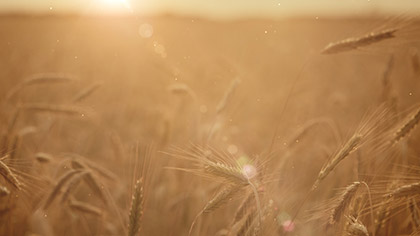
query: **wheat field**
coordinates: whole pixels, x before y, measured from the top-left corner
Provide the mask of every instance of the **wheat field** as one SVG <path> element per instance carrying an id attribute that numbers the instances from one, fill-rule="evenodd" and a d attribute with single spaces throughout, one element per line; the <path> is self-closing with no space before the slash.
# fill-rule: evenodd
<path id="1" fill-rule="evenodd" d="M 50 236 L 55 235 L 250 235 L 316 235 L 393 236 L 420 235 L 420 133 L 416 126 L 420 119 L 420 31 L 416 17 L 396 17 L 312 18 L 217 20 L 167 15 L 148 17 L 133 16 L 21 15 L 0 15 L 0 235 Z"/>

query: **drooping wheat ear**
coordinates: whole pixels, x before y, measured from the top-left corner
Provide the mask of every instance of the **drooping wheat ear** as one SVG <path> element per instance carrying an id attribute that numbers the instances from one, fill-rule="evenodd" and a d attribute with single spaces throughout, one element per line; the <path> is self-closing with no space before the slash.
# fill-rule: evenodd
<path id="1" fill-rule="evenodd" d="M 363 225 L 363 223 L 351 216 L 347 216 L 347 217 L 349 220 L 349 224 L 346 229 L 346 231 L 347 235 L 352 236 L 369 236 L 368 230 L 367 229 L 365 225 Z"/>
<path id="2" fill-rule="evenodd" d="M 321 53 L 324 54 L 333 54 L 353 50 L 383 41 L 383 40 L 390 39 L 395 37 L 395 32 L 397 32 L 397 29 L 389 29 L 378 32 L 372 32 L 366 35 L 361 37 L 355 38 L 354 37 L 345 39 L 337 42 L 333 42 L 329 44 L 323 49 Z"/>
<path id="3" fill-rule="evenodd" d="M 228 89 L 225 93 L 222 99 L 219 103 L 216 108 L 216 114 L 220 114 L 226 107 L 229 101 L 233 95 L 236 89 L 240 82 L 240 80 L 238 79 L 236 79 L 232 81 Z"/>
<path id="4" fill-rule="evenodd" d="M 102 214 L 102 210 L 99 208 L 90 204 L 83 202 L 74 200 L 70 200 L 68 204 L 71 209 L 74 210 L 84 213 L 90 214 L 96 216 L 101 216 Z"/>
<path id="5" fill-rule="evenodd" d="M 130 209 L 129 216 L 128 236 L 136 236 L 140 229 L 143 212 L 144 195 L 143 184 L 142 179 L 138 179 L 140 180 L 137 180 L 134 188 L 134 192 L 132 196 L 131 205 Z"/>
<path id="6" fill-rule="evenodd" d="M 78 93 L 72 98 L 72 102 L 75 103 L 75 102 L 79 102 L 86 98 L 92 94 L 99 88 L 102 86 L 102 82 L 96 82 L 98 83 L 93 83 L 93 84 L 85 88 Z"/>
<path id="7" fill-rule="evenodd" d="M 172 93 L 177 95 L 181 95 L 190 94 L 191 92 L 191 90 L 189 86 L 188 85 L 181 83 L 177 83 L 179 84 L 173 84 L 167 87 L 167 90 Z"/>
<path id="8" fill-rule="evenodd" d="M 52 155 L 51 155 L 47 153 L 41 152 L 39 152 L 35 154 L 35 158 L 38 162 L 43 164 L 50 163 L 53 159 Z"/>
<path id="9" fill-rule="evenodd" d="M 46 104 L 42 103 L 29 103 L 22 105 L 22 109 L 41 112 L 50 112 L 63 114 L 73 116 L 81 116 L 90 115 L 92 112 L 77 106 L 63 105 Z"/>
<path id="10" fill-rule="evenodd" d="M 406 198 L 412 196 L 418 195 L 420 192 L 420 182 L 418 182 L 414 183 L 405 185 L 399 187 L 387 194 L 385 194 L 385 197 L 391 198 L 395 200 L 398 199 L 402 198 Z"/>
<path id="11" fill-rule="evenodd" d="M 0 186 L 0 198 L 3 197 L 7 196 L 11 193 L 10 192 L 7 188 L 7 187 L 4 186 Z"/>
<path id="12" fill-rule="evenodd" d="M 420 118 L 420 107 L 407 122 L 405 122 L 403 126 L 399 128 L 397 132 L 395 133 L 393 141 L 395 143 L 399 141 L 403 138 L 409 135 L 410 133 L 415 127 L 419 122 Z"/>
<path id="13" fill-rule="evenodd" d="M 115 180 L 118 178 L 115 174 L 108 170 L 88 160 L 87 158 L 77 154 L 70 153 L 66 153 L 65 155 L 69 155 L 71 158 L 71 162 L 72 168 L 77 169 L 85 169 L 94 171 L 100 175 L 110 180 Z"/>
<path id="14" fill-rule="evenodd" d="M 331 224 L 338 222 L 345 211 L 345 210 L 352 200 L 361 183 L 359 182 L 354 182 L 346 187 L 344 191 L 340 194 L 340 197 L 338 202 L 334 207 L 331 213 L 330 219 L 329 222 Z"/>
<path id="15" fill-rule="evenodd" d="M 206 160 L 204 167 L 205 172 L 220 178 L 220 177 L 232 183 L 239 184 L 248 184 L 248 179 L 243 174 L 240 168 L 239 167 L 229 166 L 225 164 L 217 162 L 207 161 Z"/>
<path id="16" fill-rule="evenodd" d="M 81 170 L 72 170 L 63 175 L 57 182 L 55 186 L 49 195 L 44 205 L 43 209 L 46 210 L 50 205 L 53 201 L 58 195 L 63 187 L 64 186 L 65 186 L 67 182 L 77 174 L 81 172 Z"/>
<path id="17" fill-rule="evenodd" d="M 319 182 L 323 180 L 335 167 L 359 146 L 362 140 L 362 135 L 357 133 L 351 137 L 348 141 L 333 157 L 328 163 L 320 172 L 316 181 L 312 188 L 314 189 L 318 186 Z"/>
<path id="18" fill-rule="evenodd" d="M 4 157 L 0 160 L 0 173 L 5 179 L 8 182 L 14 187 L 19 190 L 20 190 L 22 185 L 15 174 L 12 171 L 3 161 L 8 156 Z"/>
<path id="19" fill-rule="evenodd" d="M 189 95 L 193 100 L 195 102 L 197 101 L 197 97 L 194 91 L 187 85 L 182 83 L 177 83 L 179 84 L 174 84 L 167 87 L 168 91 L 175 95 Z"/>
<path id="20" fill-rule="evenodd" d="M 42 74 L 38 74 L 34 75 L 27 79 L 23 81 L 15 87 L 10 90 L 6 96 L 6 100 L 10 99 L 20 91 L 24 88 L 31 85 L 46 83 L 67 82 L 72 81 L 76 78 L 75 77 L 71 75 L 52 73 L 46 73 Z"/>
<path id="21" fill-rule="evenodd" d="M 420 225 L 420 219 L 419 210 L 415 198 L 411 198 L 408 202 L 408 208 L 410 213 L 412 225 L 413 227 L 413 231 L 415 231 L 419 229 Z"/>

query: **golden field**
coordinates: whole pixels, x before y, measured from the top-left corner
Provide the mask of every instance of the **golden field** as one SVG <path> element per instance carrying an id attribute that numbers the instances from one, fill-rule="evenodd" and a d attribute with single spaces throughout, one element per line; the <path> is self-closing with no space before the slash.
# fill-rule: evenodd
<path id="1" fill-rule="evenodd" d="M 0 156 L 0 235 L 297 235 L 420 235 L 420 134 L 416 127 L 419 120 L 420 76 L 420 32 L 414 19 L 351 18 L 341 19 L 328 18 L 252 19 L 217 21 L 191 17 L 162 16 L 158 17 L 38 16 L 5 15 L 0 17 L 0 91 L 1 97 Z M 352 37 L 354 42 L 370 43 L 341 53 L 321 54 L 327 44 Z M 395 27 L 390 38 L 375 41 L 368 33 Z"/>

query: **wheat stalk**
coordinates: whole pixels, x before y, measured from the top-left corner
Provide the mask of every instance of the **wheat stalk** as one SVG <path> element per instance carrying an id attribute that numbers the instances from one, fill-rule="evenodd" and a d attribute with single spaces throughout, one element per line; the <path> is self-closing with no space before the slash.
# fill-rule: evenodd
<path id="1" fill-rule="evenodd" d="M 57 196 L 60 192 L 64 185 L 72 178 L 77 174 L 81 172 L 81 170 L 71 170 L 62 176 L 57 182 L 55 186 L 49 195 L 44 205 L 44 210 L 46 210 Z"/>
<path id="2" fill-rule="evenodd" d="M 244 216 L 232 226 L 231 231 L 230 229 L 231 235 L 246 235 L 246 234 L 251 227 L 256 215 L 255 209 L 251 209 L 247 211 L 246 211 Z"/>
<path id="3" fill-rule="evenodd" d="M 232 81 L 228 89 L 225 93 L 222 99 L 219 103 L 216 108 L 216 114 L 220 114 L 226 107 L 231 97 L 232 97 L 237 86 L 239 85 L 240 81 L 239 79 L 236 79 Z"/>
<path id="4" fill-rule="evenodd" d="M 101 216 L 102 214 L 102 210 L 99 208 L 90 204 L 79 201 L 74 200 L 70 200 L 72 201 L 69 201 L 69 206 L 72 210 L 76 210 L 81 212 L 97 216 Z"/>
<path id="5" fill-rule="evenodd" d="M 242 219 L 245 214 L 246 214 L 247 210 L 252 204 L 254 197 L 253 193 L 252 192 L 248 192 L 246 196 L 239 206 L 235 213 L 232 224 L 233 225 L 241 219 Z"/>
<path id="6" fill-rule="evenodd" d="M 99 88 L 103 85 L 102 84 L 101 82 L 96 82 L 98 83 L 94 83 L 91 85 L 82 90 L 73 97 L 72 100 L 73 103 L 82 101 L 84 99 L 89 96 L 93 93 Z"/>
<path id="7" fill-rule="evenodd" d="M 413 225 L 413 230 L 415 230 L 419 229 L 420 225 L 420 218 L 419 211 L 416 200 L 413 198 L 411 198 L 408 202 L 408 208 L 410 213 L 412 225 Z"/>

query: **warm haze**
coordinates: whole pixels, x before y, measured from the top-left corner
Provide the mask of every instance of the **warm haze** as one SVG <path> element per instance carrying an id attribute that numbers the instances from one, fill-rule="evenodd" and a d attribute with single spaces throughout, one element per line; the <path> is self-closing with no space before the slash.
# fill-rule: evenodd
<path id="1" fill-rule="evenodd" d="M 184 0 L 180 1 L 152 0 L 5 0 L 0 5 L 0 236 L 334 236 L 420 236 L 420 44 L 419 1 L 245 0 Z"/>

